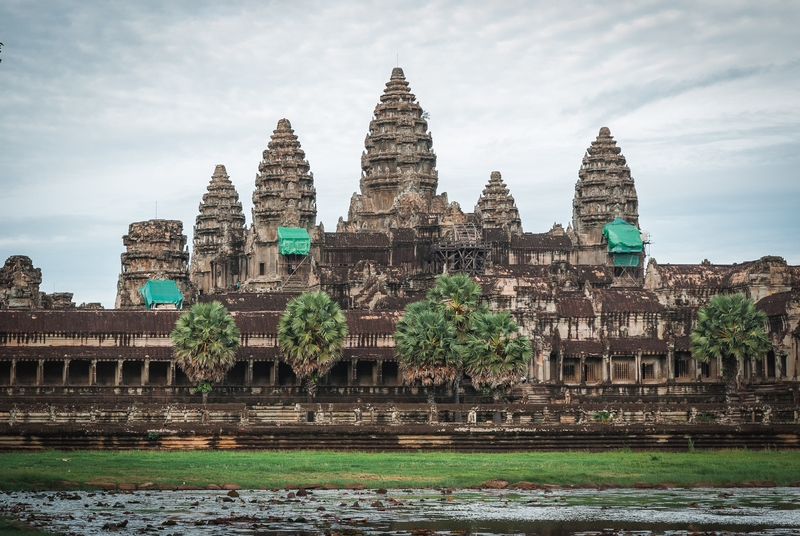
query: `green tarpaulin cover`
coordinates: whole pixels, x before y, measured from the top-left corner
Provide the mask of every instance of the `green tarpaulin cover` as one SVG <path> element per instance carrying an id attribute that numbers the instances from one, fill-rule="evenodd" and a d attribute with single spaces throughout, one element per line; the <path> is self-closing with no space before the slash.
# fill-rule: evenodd
<path id="1" fill-rule="evenodd" d="M 640 235 L 640 231 L 634 226 L 626 222 L 619 217 L 607 224 L 603 228 L 603 236 L 607 238 L 608 244 L 608 251 L 611 253 L 638 253 L 643 251 L 643 242 Z"/>
<path id="2" fill-rule="evenodd" d="M 638 266 L 639 262 L 639 254 L 622 253 L 613 255 L 614 261 L 614 266 L 621 267 L 633 267 Z"/>
<path id="3" fill-rule="evenodd" d="M 146 309 L 153 309 L 160 305 L 173 306 L 177 309 L 182 309 L 183 297 L 174 280 L 148 280 L 139 290 L 145 300 Z"/>
<path id="4" fill-rule="evenodd" d="M 279 254 L 284 255 L 294 254 L 301 255 L 308 255 L 311 245 L 311 239 L 306 229 L 302 228 L 296 228 L 278 227 L 278 236 Z"/>

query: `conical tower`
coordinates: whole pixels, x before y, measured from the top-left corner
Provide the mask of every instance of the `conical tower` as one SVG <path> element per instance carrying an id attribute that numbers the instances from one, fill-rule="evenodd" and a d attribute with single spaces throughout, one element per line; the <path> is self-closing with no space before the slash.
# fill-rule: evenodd
<path id="1" fill-rule="evenodd" d="M 279 254 L 278 239 L 278 227 L 303 229 L 313 236 L 316 220 L 316 193 L 309 164 L 288 119 L 280 119 L 272 135 L 258 168 L 260 173 L 256 176 L 256 188 L 253 194 L 253 223 L 246 248 L 248 284 L 257 289 L 281 288 L 287 275 L 296 270 L 293 264 Z"/>
<path id="2" fill-rule="evenodd" d="M 499 171 L 492 171 L 490 179 L 479 198 L 474 210 L 479 222 L 483 228 L 500 228 L 505 229 L 512 234 L 522 234 L 522 228 L 521 219 L 513 197 L 505 184 Z"/>
<path id="3" fill-rule="evenodd" d="M 638 228 L 638 199 L 634 183 L 625 159 L 607 127 L 602 127 L 596 139 L 586 151 L 579 173 L 579 180 L 576 184 L 573 205 L 572 226 L 580 246 L 591 246 L 601 244 L 603 226 L 618 217 Z"/>
<path id="4" fill-rule="evenodd" d="M 209 293 L 219 289 L 229 289 L 235 287 L 241 280 L 242 264 L 245 236 L 245 218 L 239 196 L 227 173 L 224 165 L 217 165 L 200 206 L 194 229 L 193 252 L 190 271 L 192 282 L 201 293 Z"/>
<path id="5" fill-rule="evenodd" d="M 349 222 L 340 222 L 340 230 L 387 230 L 394 227 L 410 227 L 415 225 L 415 214 L 430 212 L 443 212 L 446 205 L 446 196 L 436 196 L 438 177 L 436 169 L 436 157 L 432 147 L 432 139 L 423 110 L 410 90 L 402 69 L 394 68 L 374 113 L 365 142 L 365 150 L 361 159 L 362 174 L 360 182 L 361 194 L 354 194 L 348 214 Z"/>
<path id="6" fill-rule="evenodd" d="M 306 228 L 309 232 L 316 223 L 316 193 L 309 164 L 288 119 L 279 120 L 266 149 L 263 153 L 263 159 L 259 165 L 259 173 L 256 177 L 256 188 L 253 194 L 253 223 L 260 240 L 271 240 L 278 226 Z"/>

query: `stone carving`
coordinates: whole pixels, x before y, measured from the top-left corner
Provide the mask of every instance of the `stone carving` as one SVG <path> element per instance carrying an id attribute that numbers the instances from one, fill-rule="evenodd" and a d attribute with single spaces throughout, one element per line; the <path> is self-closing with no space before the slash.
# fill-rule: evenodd
<path id="1" fill-rule="evenodd" d="M 23 255 L 15 255 L 9 257 L 0 271 L 0 308 L 18 308 L 33 309 L 41 307 L 41 299 L 39 289 L 42 279 L 41 269 L 34 267 L 31 259 Z"/>
<path id="2" fill-rule="evenodd" d="M 410 90 L 402 68 L 394 68 L 374 113 L 365 142 L 365 150 L 361 159 L 362 174 L 360 182 L 361 194 L 354 194 L 348 213 L 348 221 L 341 222 L 338 229 L 342 231 L 383 230 L 400 227 L 413 227 L 415 223 L 413 215 L 421 213 L 442 213 L 447 207 L 447 195 L 437 196 L 438 175 L 436 169 L 436 157 L 432 147 L 432 139 L 423 110 Z"/>
<path id="3" fill-rule="evenodd" d="M 227 173 L 224 165 L 217 165 L 200 206 L 194 229 L 193 250 L 191 266 L 191 281 L 201 293 L 209 293 L 219 289 L 232 289 L 241 281 L 245 236 L 245 218 L 239 196 Z"/>
<path id="4" fill-rule="evenodd" d="M 128 234 L 122 237 L 127 251 L 121 255 L 122 271 L 118 279 L 116 309 L 139 309 L 144 307 L 144 301 L 138 289 L 149 279 L 162 280 L 174 280 L 183 296 L 185 307 L 193 303 L 195 291 L 190 281 L 188 268 L 189 254 L 186 246 L 187 238 L 182 232 L 183 224 L 178 220 L 153 219 L 130 224 Z"/>
<path id="5" fill-rule="evenodd" d="M 490 180 L 479 198 L 475 208 L 475 213 L 482 227 L 486 229 L 491 228 L 506 229 L 509 233 L 518 234 L 523 233 L 520 215 L 513 197 L 503 181 L 499 171 L 493 171 L 490 176 Z"/>
<path id="6" fill-rule="evenodd" d="M 573 205 L 572 229 L 579 244 L 584 246 L 597 245 L 602 242 L 602 229 L 604 225 L 619 217 L 638 228 L 638 199 L 634 183 L 625 159 L 607 127 L 602 127 L 596 139 L 586 151 L 579 173 L 579 180 L 576 184 Z"/>

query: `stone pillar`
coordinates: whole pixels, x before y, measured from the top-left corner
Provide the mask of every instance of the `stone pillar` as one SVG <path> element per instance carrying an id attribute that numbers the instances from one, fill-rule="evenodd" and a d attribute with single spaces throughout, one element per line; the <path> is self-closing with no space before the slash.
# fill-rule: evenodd
<path id="1" fill-rule="evenodd" d="M 37 364 L 36 379 L 36 385 L 40 387 L 43 383 L 43 372 L 44 360 L 40 359 Z"/>
<path id="2" fill-rule="evenodd" d="M 562 385 L 564 381 L 563 368 L 564 364 L 563 359 L 563 350 L 559 349 L 558 354 L 557 360 L 558 372 L 558 383 Z"/>
<path id="3" fill-rule="evenodd" d="M 637 384 L 641 384 L 643 380 L 642 373 L 642 350 L 638 348 L 635 358 L 636 375 L 635 376 Z"/>
<path id="4" fill-rule="evenodd" d="M 602 382 L 605 384 L 611 383 L 611 375 L 612 377 L 611 368 L 611 364 L 610 355 L 605 351 L 602 356 L 602 369 L 601 373 L 602 377 Z"/>
<path id="5" fill-rule="evenodd" d="M 62 376 L 62 385 L 68 385 L 69 381 L 69 369 L 70 359 L 64 359 L 63 363 Z"/>
<path id="6" fill-rule="evenodd" d="M 674 344 L 669 343 L 667 347 L 667 378 L 668 382 L 674 382 L 675 378 L 675 357 Z"/>
<path id="7" fill-rule="evenodd" d="M 692 357 L 691 356 L 692 376 L 692 380 L 696 382 L 697 380 L 698 382 L 698 370 L 699 364 L 696 358 Z"/>
<path id="8" fill-rule="evenodd" d="M 89 385 L 92 386 L 96 385 L 96 373 L 97 359 L 92 359 L 91 362 L 89 373 Z"/>
<path id="9" fill-rule="evenodd" d="M 584 372 L 585 372 L 585 354 L 581 351 L 580 358 L 580 365 L 579 363 L 580 369 L 579 373 L 580 375 L 580 382 L 581 386 L 586 384 L 586 380 Z"/>
<path id="10" fill-rule="evenodd" d="M 245 379 L 246 386 L 252 386 L 253 382 L 253 376 L 254 362 L 251 358 L 247 362 L 246 376 Z"/>
<path id="11" fill-rule="evenodd" d="M 723 377 L 722 364 L 722 359 L 721 355 L 716 356 L 717 372 L 717 379 L 718 381 L 722 381 Z"/>
<path id="12" fill-rule="evenodd" d="M 353 359 L 348 362 L 348 380 L 347 385 L 350 386 L 356 385 L 357 371 L 357 360 Z"/>
<path id="13" fill-rule="evenodd" d="M 12 359 L 10 372 L 9 385 L 13 386 L 16 382 L 16 369 L 17 361 L 16 359 Z"/>
<path id="14" fill-rule="evenodd" d="M 145 386 L 149 384 L 149 375 L 150 361 L 149 359 L 145 359 L 142 371 L 141 385 Z"/>
<path id="15" fill-rule="evenodd" d="M 374 384 L 377 386 L 383 386 L 383 374 L 382 376 L 383 360 L 378 359 L 375 363 L 374 374 Z"/>
<path id="16" fill-rule="evenodd" d="M 168 367 L 167 372 L 167 386 L 172 386 L 173 382 L 173 378 L 175 377 L 175 362 L 171 361 Z"/>
<path id="17" fill-rule="evenodd" d="M 275 359 L 272 363 L 270 378 L 270 385 L 273 386 L 279 385 L 279 380 L 278 376 L 279 372 L 279 361 Z"/>
<path id="18" fill-rule="evenodd" d="M 609 380 L 608 380 L 610 384 L 613 384 L 614 382 L 613 355 L 609 355 Z"/>
<path id="19" fill-rule="evenodd" d="M 124 360 L 120 358 L 117 362 L 117 367 L 115 373 L 115 386 L 120 386 L 123 382 L 123 364 Z"/>

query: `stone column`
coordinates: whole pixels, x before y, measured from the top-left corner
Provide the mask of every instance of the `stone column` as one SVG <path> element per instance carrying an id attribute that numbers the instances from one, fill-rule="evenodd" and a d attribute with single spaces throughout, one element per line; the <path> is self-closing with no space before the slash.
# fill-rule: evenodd
<path id="1" fill-rule="evenodd" d="M 642 350 L 638 348 L 635 358 L 636 374 L 635 376 L 637 385 L 643 383 L 642 366 Z"/>
<path id="2" fill-rule="evenodd" d="M 350 386 L 356 385 L 357 369 L 357 360 L 353 359 L 348 362 L 348 380 L 347 385 Z"/>
<path id="3" fill-rule="evenodd" d="M 246 386 L 252 386 L 253 382 L 253 376 L 254 362 L 251 358 L 247 362 L 246 376 L 245 380 Z"/>
<path id="4" fill-rule="evenodd" d="M 91 361 L 89 373 L 89 385 L 92 386 L 96 385 L 96 371 L 97 361 L 98 360 L 95 359 L 91 360 Z"/>
<path id="5" fill-rule="evenodd" d="M 675 378 L 675 357 L 674 344 L 668 343 L 667 348 L 667 378 L 668 382 L 674 382 Z"/>
<path id="6" fill-rule="evenodd" d="M 585 370 L 585 354 L 581 351 L 580 358 L 580 365 L 579 363 L 580 369 L 579 374 L 580 382 L 581 386 L 586 384 L 586 380 L 584 372 Z"/>
<path id="7" fill-rule="evenodd" d="M 43 383 L 43 374 L 44 360 L 40 359 L 38 361 L 36 375 L 36 385 L 40 387 Z"/>
<path id="8" fill-rule="evenodd" d="M 781 354 L 776 353 L 775 356 L 775 379 L 776 381 L 780 379 L 783 375 Z"/>
<path id="9" fill-rule="evenodd" d="M 722 358 L 719 354 L 716 358 L 717 370 L 717 377 L 718 381 L 722 381 L 723 376 L 722 365 Z"/>
<path id="10" fill-rule="evenodd" d="M 141 383 L 144 387 L 145 386 L 149 384 L 149 375 L 150 361 L 149 359 L 145 359 L 144 364 L 142 370 L 142 376 Z"/>
<path id="11" fill-rule="evenodd" d="M 123 364 L 124 360 L 120 358 L 117 362 L 117 367 L 115 373 L 115 386 L 120 386 L 123 382 Z"/>
<path id="12" fill-rule="evenodd" d="M 172 386 L 173 384 L 173 379 L 175 376 L 175 362 L 171 360 L 167 370 L 167 386 Z"/>
<path id="13" fill-rule="evenodd" d="M 13 386 L 16 382 L 16 369 L 17 361 L 16 359 L 12 359 L 10 372 L 9 385 Z"/>
<path id="14" fill-rule="evenodd" d="M 613 355 L 609 355 L 609 383 L 612 384 L 614 383 L 614 378 L 613 359 Z"/>
<path id="15" fill-rule="evenodd" d="M 558 383 L 563 385 L 564 379 L 563 368 L 564 364 L 563 357 L 563 350 L 559 349 L 558 354 L 557 360 L 558 372 Z"/>
<path id="16" fill-rule="evenodd" d="M 279 372 L 279 361 L 275 359 L 272 363 L 270 378 L 270 385 L 273 386 L 279 385 L 279 380 L 278 376 Z"/>
<path id="17" fill-rule="evenodd" d="M 382 372 L 383 364 L 383 360 L 379 359 L 375 361 L 374 374 L 374 384 L 377 386 L 383 386 L 383 377 Z"/>
<path id="18" fill-rule="evenodd" d="M 66 358 L 68 359 L 64 359 L 63 363 L 62 376 L 62 385 L 66 386 L 69 382 L 69 369 L 70 359 Z"/>

